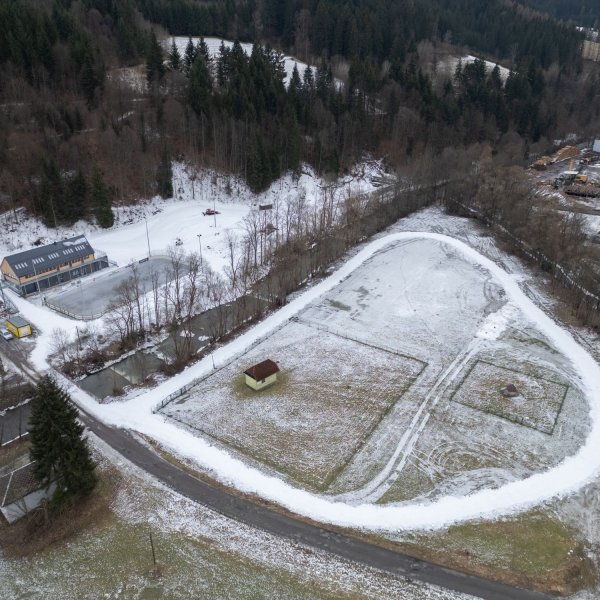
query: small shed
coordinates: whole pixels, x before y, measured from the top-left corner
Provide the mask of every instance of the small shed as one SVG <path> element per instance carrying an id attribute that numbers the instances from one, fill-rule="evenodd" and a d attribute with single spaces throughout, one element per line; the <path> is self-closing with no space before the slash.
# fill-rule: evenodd
<path id="1" fill-rule="evenodd" d="M 518 390 L 514 384 L 510 384 L 501 390 L 501 393 L 506 397 L 515 397 L 519 395 L 519 394 Z"/>
<path id="2" fill-rule="evenodd" d="M 48 489 L 43 488 L 40 483 L 33 476 L 33 469 L 36 463 L 32 462 L 12 472 L 0 477 L 0 512 L 8 523 L 13 523 L 41 504 L 43 499 L 50 497 L 56 488 L 56 484 L 52 483 Z"/>
<path id="3" fill-rule="evenodd" d="M 267 359 L 251 367 L 245 371 L 245 381 L 248 386 L 255 390 L 260 390 L 276 382 L 277 378 L 277 374 L 280 370 L 278 366 L 274 361 Z"/>
<path id="4" fill-rule="evenodd" d="M 6 320 L 6 324 L 9 331 L 15 336 L 19 338 L 25 337 L 32 334 L 31 326 L 26 320 L 19 316 L 12 316 Z"/>

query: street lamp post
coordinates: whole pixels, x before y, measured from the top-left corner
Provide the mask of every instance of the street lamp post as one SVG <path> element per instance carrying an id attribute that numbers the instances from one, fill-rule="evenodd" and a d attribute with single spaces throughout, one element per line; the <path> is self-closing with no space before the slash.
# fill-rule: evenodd
<path id="1" fill-rule="evenodd" d="M 150 247 L 149 236 L 148 229 L 147 218 L 144 214 L 145 223 L 146 227 L 147 238 L 148 250 L 148 257 L 149 259 L 151 254 Z"/>
<path id="2" fill-rule="evenodd" d="M 199 240 L 199 244 L 200 258 L 201 266 L 203 266 L 202 251 L 201 242 L 201 238 L 202 234 L 197 234 L 197 236 Z"/>

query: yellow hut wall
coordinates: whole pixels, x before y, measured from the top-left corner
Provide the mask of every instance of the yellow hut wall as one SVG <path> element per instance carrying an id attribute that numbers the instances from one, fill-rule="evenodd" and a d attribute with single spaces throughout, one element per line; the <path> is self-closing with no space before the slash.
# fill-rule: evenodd
<path id="1" fill-rule="evenodd" d="M 19 338 L 25 337 L 31 334 L 31 328 L 29 324 L 18 328 L 13 325 L 9 320 L 6 324 L 9 331 L 14 335 Z"/>
<path id="2" fill-rule="evenodd" d="M 277 374 L 273 374 L 261 382 L 258 382 L 254 379 L 248 375 L 245 375 L 246 380 L 246 384 L 250 387 L 255 390 L 259 390 L 264 388 L 275 382 L 277 379 Z"/>

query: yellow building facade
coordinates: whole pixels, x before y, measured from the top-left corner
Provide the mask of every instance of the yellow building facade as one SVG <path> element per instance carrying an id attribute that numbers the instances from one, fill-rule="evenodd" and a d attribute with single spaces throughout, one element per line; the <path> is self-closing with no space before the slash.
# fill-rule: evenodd
<path id="1" fill-rule="evenodd" d="M 245 380 L 247 385 L 254 390 L 258 391 L 271 385 L 277 381 L 277 374 L 280 370 L 278 366 L 274 361 L 268 359 L 251 367 L 245 371 Z"/>

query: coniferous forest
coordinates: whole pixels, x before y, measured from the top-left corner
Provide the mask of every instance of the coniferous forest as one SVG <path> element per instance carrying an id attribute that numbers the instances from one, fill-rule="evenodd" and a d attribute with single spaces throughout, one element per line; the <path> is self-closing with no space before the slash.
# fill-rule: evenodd
<path id="1" fill-rule="evenodd" d="M 452 148 L 464 148 L 484 142 L 496 153 L 507 152 L 515 164 L 525 164 L 533 156 L 551 151 L 555 140 L 572 133 L 588 138 L 600 134 L 600 64 L 582 60 L 578 50 L 584 35 L 575 25 L 595 25 L 599 10 L 590 1 L 529 0 L 524 4 L 494 0 L 277 0 L 229 2 L 198 2 L 194 0 L 0 0 L 0 151 L 0 195 L 2 211 L 22 206 L 51 226 L 71 224 L 84 217 L 108 228 L 113 224 L 111 202 L 132 202 L 155 195 L 172 196 L 171 165 L 175 158 L 241 176 L 258 192 L 289 170 L 299 174 L 303 161 L 334 177 L 367 155 L 382 156 L 394 170 Z M 216 36 L 255 43 L 250 57 L 236 44 L 211 58 L 203 42 L 190 42 L 184 54 L 159 42 L 169 35 Z M 511 70 L 507 78 L 481 61 L 459 63 L 450 73 L 441 68 L 445 56 L 467 51 Z M 285 86 L 281 52 L 291 53 L 312 66 L 301 75 L 296 71 Z M 139 64 L 144 85 L 131 87 L 118 73 Z"/>

